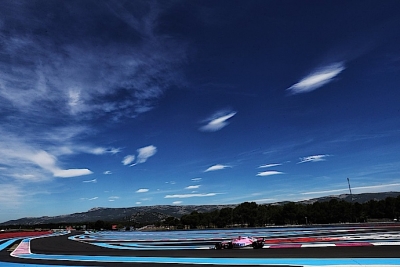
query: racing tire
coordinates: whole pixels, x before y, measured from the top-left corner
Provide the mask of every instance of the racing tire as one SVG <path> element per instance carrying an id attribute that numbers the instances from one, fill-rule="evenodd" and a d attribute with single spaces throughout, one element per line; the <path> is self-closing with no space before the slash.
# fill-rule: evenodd
<path id="1" fill-rule="evenodd" d="M 215 245 L 215 249 L 217 250 L 221 250 L 222 248 L 222 243 L 218 242 L 220 243 L 216 243 Z"/>
<path id="2" fill-rule="evenodd" d="M 262 241 L 255 241 L 254 243 L 253 241 L 252 247 L 253 245 L 253 249 L 259 249 L 263 248 L 264 244 Z"/>

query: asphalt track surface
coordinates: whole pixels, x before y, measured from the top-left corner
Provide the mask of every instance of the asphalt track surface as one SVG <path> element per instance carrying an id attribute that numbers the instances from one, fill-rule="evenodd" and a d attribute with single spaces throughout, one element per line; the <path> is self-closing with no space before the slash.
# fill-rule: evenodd
<path id="1" fill-rule="evenodd" d="M 39 238 L 31 240 L 31 252 L 34 254 L 54 255 L 89 256 L 101 256 L 113 258 L 116 257 L 139 257 L 143 258 L 154 257 L 165 257 L 173 259 L 188 259 L 211 258 L 216 260 L 221 259 L 230 259 L 237 260 L 237 266 L 259 266 L 259 264 L 250 265 L 253 259 L 304 259 L 304 263 L 311 259 L 329 259 L 321 264 L 327 266 L 330 260 L 334 265 L 335 259 L 344 259 L 342 258 L 365 260 L 373 258 L 378 259 L 384 259 L 391 258 L 397 260 L 400 267 L 400 246 L 378 246 L 346 247 L 319 247 L 278 249 L 210 250 L 152 250 L 119 250 L 96 246 L 89 243 L 73 241 L 67 237 L 79 234 L 75 232 L 67 235 Z M 3 250 L 0 253 L 0 266 L 6 262 L 23 264 L 15 266 L 30 266 L 29 264 L 41 265 L 84 266 L 144 266 L 167 267 L 172 266 L 193 267 L 193 264 L 179 263 L 160 263 L 108 262 L 49 260 L 41 260 L 18 258 L 9 256 L 11 251 Z M 291 264 L 267 265 L 270 266 L 305 266 L 297 262 L 296 264 Z M 356 262 L 355 260 L 353 266 L 368 266 Z M 219 265 L 217 266 L 232 266 L 232 264 Z M 249 261 L 245 264 L 239 263 Z M 373 265 L 376 266 L 385 266 L 383 265 Z"/>

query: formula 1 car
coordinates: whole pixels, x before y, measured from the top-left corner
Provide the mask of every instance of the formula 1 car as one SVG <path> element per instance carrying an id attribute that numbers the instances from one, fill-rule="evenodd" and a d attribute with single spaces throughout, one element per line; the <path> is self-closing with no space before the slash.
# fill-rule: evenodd
<path id="1" fill-rule="evenodd" d="M 229 241 L 225 241 L 219 242 L 215 245 L 215 249 L 219 250 L 222 249 L 246 248 L 250 248 L 257 249 L 263 248 L 264 244 L 264 238 L 248 237 L 243 237 L 239 236 L 238 238 L 235 238 Z"/>

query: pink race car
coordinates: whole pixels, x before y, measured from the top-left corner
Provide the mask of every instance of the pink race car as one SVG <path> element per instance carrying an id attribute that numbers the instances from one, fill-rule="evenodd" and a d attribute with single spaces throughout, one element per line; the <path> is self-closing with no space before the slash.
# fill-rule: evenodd
<path id="1" fill-rule="evenodd" d="M 224 249 L 243 248 L 251 248 L 256 249 L 263 248 L 264 244 L 264 238 L 247 237 L 243 237 L 239 236 L 238 238 L 233 239 L 229 241 L 224 241 L 220 242 L 215 245 L 215 249 Z"/>

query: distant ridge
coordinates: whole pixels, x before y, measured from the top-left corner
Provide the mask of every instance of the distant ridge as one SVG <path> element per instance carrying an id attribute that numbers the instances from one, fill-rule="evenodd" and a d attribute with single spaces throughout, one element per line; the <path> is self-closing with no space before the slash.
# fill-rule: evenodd
<path id="1" fill-rule="evenodd" d="M 98 220 L 109 221 L 127 220 L 134 221 L 141 223 L 147 223 L 161 220 L 171 216 L 179 218 L 183 215 L 191 213 L 193 211 L 204 212 L 208 212 L 226 207 L 234 207 L 237 205 L 187 205 L 183 206 L 171 205 L 157 205 L 153 206 L 146 206 L 122 208 L 114 208 L 96 207 L 91 209 L 86 212 L 76 213 L 64 215 L 54 216 L 32 217 L 28 217 L 15 220 L 11 220 L 0 224 L 1 225 L 33 225 L 53 223 L 71 223 L 94 222 Z"/>
<path id="2" fill-rule="evenodd" d="M 329 201 L 333 199 L 339 200 L 343 200 L 348 202 L 359 203 L 361 204 L 373 200 L 377 201 L 386 199 L 388 197 L 393 197 L 395 198 L 400 195 L 400 192 L 383 192 L 379 193 L 371 193 L 351 194 L 353 195 L 348 194 L 334 195 L 324 197 L 316 198 L 308 200 L 300 201 L 298 203 L 308 204 L 312 204 L 316 202 L 325 202 Z"/>
<path id="3" fill-rule="evenodd" d="M 135 207 L 123 208 L 115 208 L 95 207 L 86 212 L 76 213 L 66 215 L 35 217 L 29 217 L 3 222 L 0 225 L 33 225 L 53 223 L 71 223 L 94 222 L 98 220 L 109 221 L 127 220 L 134 221 L 141 223 L 152 222 L 161 220 L 171 216 L 179 218 L 183 215 L 189 214 L 193 211 L 204 212 L 211 212 L 211 211 L 228 207 L 233 208 L 239 204 L 232 204 L 230 205 L 184 205 L 180 206 L 174 205 L 162 205 Z M 370 193 L 333 195 L 295 202 L 301 204 L 312 204 L 316 202 L 325 202 L 333 199 L 362 204 L 374 199 L 377 201 L 386 199 L 388 197 L 396 197 L 400 195 L 400 192 L 382 192 L 380 193 Z M 268 203 L 275 205 L 282 205 L 289 202 L 285 201 L 286 202 Z"/>

